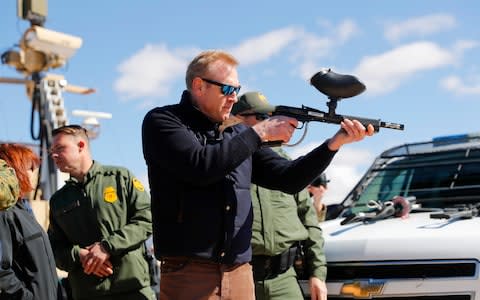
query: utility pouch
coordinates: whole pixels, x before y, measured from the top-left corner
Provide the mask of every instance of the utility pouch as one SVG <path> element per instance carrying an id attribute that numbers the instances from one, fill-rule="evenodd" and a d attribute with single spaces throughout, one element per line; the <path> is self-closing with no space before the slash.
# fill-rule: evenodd
<path id="1" fill-rule="evenodd" d="M 297 251 L 297 247 L 294 246 L 290 248 L 281 253 L 279 257 L 279 266 L 278 273 L 282 273 L 286 271 L 293 265 L 294 265 Z"/>
<path id="2" fill-rule="evenodd" d="M 256 281 L 271 279 L 285 272 L 293 265 L 294 265 L 297 251 L 297 244 L 294 245 L 280 254 L 275 256 L 254 255 L 252 258 L 252 262 L 254 279 Z"/>
<path id="3" fill-rule="evenodd" d="M 300 241 L 297 246 L 296 249 L 295 257 L 293 265 L 295 270 L 297 274 L 297 279 L 301 280 L 304 279 L 308 279 L 309 275 L 306 269 L 307 268 L 305 260 L 304 245 L 304 241 Z"/>

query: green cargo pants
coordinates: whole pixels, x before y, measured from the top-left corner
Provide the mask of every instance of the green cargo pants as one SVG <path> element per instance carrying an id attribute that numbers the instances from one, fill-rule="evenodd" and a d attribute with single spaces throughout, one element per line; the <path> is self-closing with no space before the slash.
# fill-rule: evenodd
<path id="1" fill-rule="evenodd" d="M 271 279 L 260 281 L 255 281 L 255 292 L 256 300 L 283 300 L 287 299 L 292 300 L 303 300 L 304 298 L 300 287 L 297 280 L 295 270 L 291 266 L 287 271 Z"/>

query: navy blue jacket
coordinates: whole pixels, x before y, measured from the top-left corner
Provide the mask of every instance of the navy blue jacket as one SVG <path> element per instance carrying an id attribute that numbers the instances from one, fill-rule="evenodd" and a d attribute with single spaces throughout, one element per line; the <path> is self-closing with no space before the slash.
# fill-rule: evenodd
<path id="1" fill-rule="evenodd" d="M 278 155 L 269 148 L 262 148 L 260 138 L 253 129 L 241 124 L 226 128 L 222 133 L 218 129 L 220 124 L 212 122 L 191 104 L 190 93 L 185 91 L 179 104 L 155 108 L 148 112 L 143 121 L 142 130 L 143 151 L 148 170 L 152 204 L 153 232 L 154 247 L 156 257 L 175 256 L 189 256 L 206 258 L 219 263 L 243 263 L 251 260 L 252 206 L 250 192 L 251 182 L 270 189 L 277 189 L 289 193 L 296 193 L 302 189 L 327 167 L 335 153 L 329 150 L 325 143 L 306 155 L 296 160 L 290 161 Z"/>

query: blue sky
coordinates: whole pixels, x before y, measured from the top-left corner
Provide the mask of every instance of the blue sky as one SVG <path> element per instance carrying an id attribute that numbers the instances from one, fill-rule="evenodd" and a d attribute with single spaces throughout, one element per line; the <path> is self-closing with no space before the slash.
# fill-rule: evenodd
<path id="1" fill-rule="evenodd" d="M 309 85 L 309 78 L 322 68 L 327 67 L 337 72 L 356 75 L 367 87 L 365 92 L 353 98 L 341 100 L 336 113 L 374 118 L 405 124 L 405 131 L 383 129 L 372 138 L 343 148 L 326 171 L 331 183 L 326 202 L 336 202 L 342 199 L 379 153 L 389 147 L 410 142 L 427 140 L 436 136 L 480 131 L 476 123 L 480 109 L 480 33 L 478 26 L 480 1 L 415 1 L 285 1 L 245 1 L 228 3 L 223 1 L 71 1 L 49 0 L 46 28 L 83 38 L 83 44 L 65 67 L 49 70 L 49 73 L 64 75 L 69 83 L 98 89 L 96 93 L 89 95 L 64 94 L 66 110 L 88 110 L 112 113 L 113 119 L 102 120 L 101 135 L 92 142 L 94 158 L 103 163 L 126 166 L 146 183 L 146 170 L 141 147 L 141 123 L 146 112 L 154 107 L 177 102 L 185 85 L 184 76 L 186 65 L 199 51 L 212 48 L 228 50 L 240 60 L 239 76 L 243 92 L 255 90 L 262 91 L 272 104 L 298 106 L 305 105 L 327 111 L 326 97 Z M 22 86 L 0 84 L 0 140 L 33 142 L 30 136 L 30 103 Z M 4 0 L 0 7 L 0 52 L 8 51 L 17 44 L 30 23 L 16 17 L 16 0 Z M 293 156 L 298 156 L 322 142 L 338 129 L 337 125 L 310 123 L 306 139 L 298 146 L 286 149 Z M 22 77 L 12 67 L 0 65 L 0 77 Z M 70 123 L 81 123 L 82 119 L 69 114 Z"/>

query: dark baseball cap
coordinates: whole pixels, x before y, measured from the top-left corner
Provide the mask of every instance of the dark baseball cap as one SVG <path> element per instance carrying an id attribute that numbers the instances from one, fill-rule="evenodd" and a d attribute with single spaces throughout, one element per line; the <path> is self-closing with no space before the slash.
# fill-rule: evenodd
<path id="1" fill-rule="evenodd" d="M 330 182 L 331 181 L 327 179 L 326 174 L 322 173 L 314 179 L 311 183 L 310 185 L 318 187 L 318 186 L 322 185 L 326 187 L 328 182 Z"/>
<path id="2" fill-rule="evenodd" d="M 259 113 L 270 113 L 274 111 L 275 107 L 269 104 L 268 100 L 267 100 L 266 96 L 259 92 L 254 91 L 252 92 L 247 92 L 238 97 L 238 101 L 234 105 L 231 112 L 234 115 L 246 112 Z"/>

